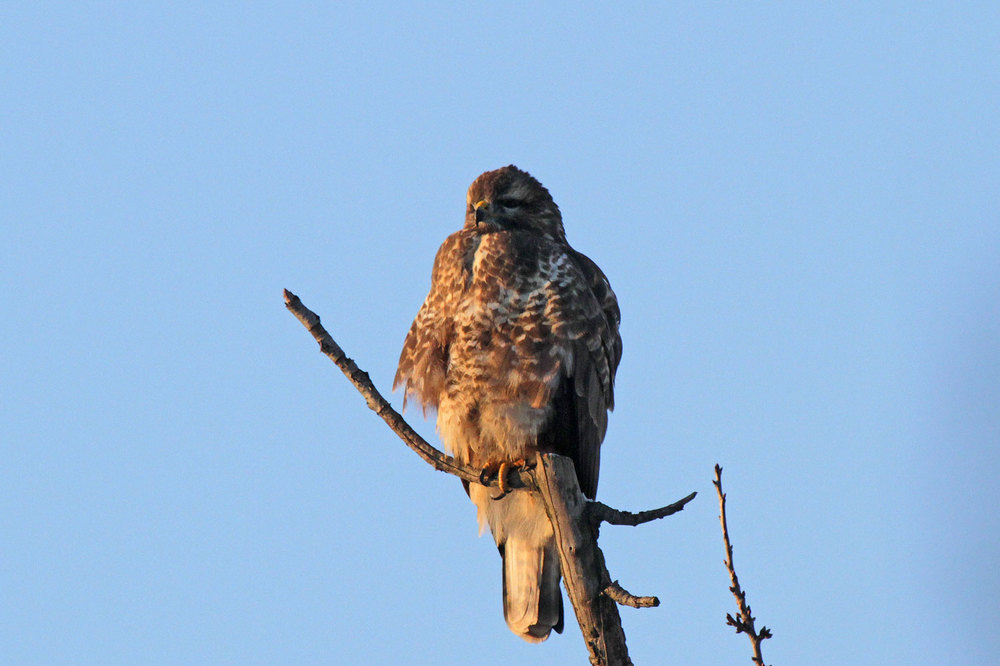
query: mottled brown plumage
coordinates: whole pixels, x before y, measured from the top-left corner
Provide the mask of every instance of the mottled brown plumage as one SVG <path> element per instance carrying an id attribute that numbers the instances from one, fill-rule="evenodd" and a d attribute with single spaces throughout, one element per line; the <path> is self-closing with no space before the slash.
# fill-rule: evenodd
<path id="1" fill-rule="evenodd" d="M 613 400 L 613 383 L 622 348 L 618 329 L 620 314 L 615 295 L 599 267 L 567 244 L 559 210 L 546 189 L 526 172 L 510 166 L 482 174 L 469 188 L 464 228 L 445 239 L 435 258 L 430 292 L 411 326 L 401 354 L 393 388 L 405 385 L 405 396 L 437 410 L 437 427 L 448 451 L 467 464 L 482 466 L 530 458 L 539 450 L 565 454 L 574 460 L 582 491 L 592 499 L 596 494 L 601 446 Z M 524 639 L 535 642 L 562 628 L 562 601 L 559 586 L 559 566 L 551 528 L 542 505 L 531 495 L 519 491 L 494 500 L 482 485 L 467 488 L 477 507 L 481 528 L 488 524 L 504 559 L 504 614 L 510 628 Z"/>

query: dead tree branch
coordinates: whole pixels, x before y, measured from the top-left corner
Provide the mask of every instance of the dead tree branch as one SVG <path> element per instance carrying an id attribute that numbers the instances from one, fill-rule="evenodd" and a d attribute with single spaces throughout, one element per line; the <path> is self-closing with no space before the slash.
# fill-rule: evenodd
<path id="1" fill-rule="evenodd" d="M 773 636 L 771 632 L 766 626 L 762 626 L 759 632 L 755 629 L 755 619 L 751 613 L 751 609 L 746 600 L 746 595 L 740 585 L 733 563 L 733 551 L 728 532 L 726 512 L 726 496 L 722 489 L 721 473 L 723 468 L 716 463 L 714 484 L 716 488 L 720 503 L 720 519 L 726 553 L 725 565 L 729 573 L 732 584 L 730 590 L 733 594 L 738 605 L 739 612 L 737 617 L 727 613 L 727 624 L 734 627 L 737 633 L 746 633 L 750 639 L 753 647 L 754 654 L 752 661 L 759 666 L 764 666 L 761 648 L 762 641 Z"/>
<path id="2" fill-rule="evenodd" d="M 600 523 L 634 526 L 676 513 L 695 497 L 696 492 L 666 507 L 635 513 L 617 510 L 599 502 L 587 500 L 580 490 L 574 465 L 570 458 L 554 454 L 538 454 L 536 459 L 523 467 L 512 467 L 507 476 L 507 485 L 519 492 L 536 492 L 541 496 L 556 535 L 564 584 L 573 606 L 590 655 L 591 664 L 598 666 L 631 665 L 617 608 L 618 604 L 639 608 L 657 606 L 658 598 L 631 595 L 610 578 L 603 555 L 597 544 Z M 285 289 L 284 294 L 286 308 L 306 327 L 320 346 L 321 351 L 335 363 L 365 399 L 367 403 L 408 446 L 435 469 L 454 475 L 468 482 L 498 487 L 496 476 L 483 478 L 483 472 L 460 463 L 426 442 L 385 399 L 374 386 L 368 374 L 360 369 L 344 352 L 320 323 L 320 318 L 305 306 L 297 296 Z"/>
<path id="3" fill-rule="evenodd" d="M 635 513 L 615 509 L 597 501 L 588 502 L 588 514 L 591 520 L 617 525 L 635 526 L 671 515 L 682 510 L 687 503 L 694 499 L 697 493 L 693 492 L 684 498 L 664 507 Z"/>
<path id="4" fill-rule="evenodd" d="M 602 592 L 611 598 L 620 605 L 625 605 L 635 608 L 657 607 L 660 603 L 658 598 L 654 596 L 637 596 L 633 595 L 627 591 L 615 580 Z"/>
<path id="5" fill-rule="evenodd" d="M 539 453 L 535 470 L 540 492 L 554 530 L 565 588 L 576 613 L 577 619 L 593 664 L 631 664 L 616 601 L 609 595 L 602 594 L 610 583 L 603 554 L 597 544 L 597 530 L 593 522 L 585 519 L 586 500 L 579 487 L 573 462 L 568 457 Z"/>

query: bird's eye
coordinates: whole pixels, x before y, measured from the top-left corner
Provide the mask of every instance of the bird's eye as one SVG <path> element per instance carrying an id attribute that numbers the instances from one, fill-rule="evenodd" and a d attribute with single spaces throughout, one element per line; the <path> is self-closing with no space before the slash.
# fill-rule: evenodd
<path id="1" fill-rule="evenodd" d="M 508 198 L 497 199 L 496 203 L 501 206 L 508 209 L 515 209 L 521 207 L 521 202 L 517 200 Z"/>

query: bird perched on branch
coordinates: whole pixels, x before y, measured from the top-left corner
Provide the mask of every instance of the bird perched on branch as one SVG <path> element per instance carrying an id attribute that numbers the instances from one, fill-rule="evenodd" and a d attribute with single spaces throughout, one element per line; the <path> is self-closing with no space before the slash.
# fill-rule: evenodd
<path id="1" fill-rule="evenodd" d="M 593 500 L 597 489 L 601 442 L 606 432 L 608 411 L 613 409 L 613 384 L 622 349 L 619 332 L 620 310 L 609 282 L 597 265 L 567 243 L 559 209 L 545 187 L 529 174 L 512 165 L 481 174 L 468 189 L 464 226 L 446 239 L 436 255 L 429 294 L 409 330 L 400 357 L 393 387 L 405 386 L 404 394 L 437 411 L 437 429 L 448 451 L 463 463 L 499 472 L 501 495 L 483 485 L 466 483 L 466 490 L 476 507 L 481 531 L 488 524 L 503 560 L 503 611 L 509 629 L 528 642 L 541 642 L 564 625 L 559 560 L 552 529 L 541 500 L 531 493 L 504 490 L 507 469 L 532 458 L 537 451 L 559 453 L 573 459 L 582 492 Z"/>

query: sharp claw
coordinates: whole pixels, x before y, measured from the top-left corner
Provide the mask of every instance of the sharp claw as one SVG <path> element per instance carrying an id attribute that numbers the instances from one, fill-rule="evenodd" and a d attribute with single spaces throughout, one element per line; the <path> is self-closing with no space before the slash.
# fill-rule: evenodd
<path id="1" fill-rule="evenodd" d="M 505 496 L 509 492 L 510 488 L 507 482 L 507 475 L 511 467 L 511 463 L 505 461 L 500 463 L 498 474 L 498 487 L 501 492 L 501 497 Z"/>
<path id="2" fill-rule="evenodd" d="M 484 485 L 489 486 L 491 479 L 497 472 L 500 466 L 499 463 L 488 462 L 483 467 L 480 473 L 480 482 Z"/>
<path id="3" fill-rule="evenodd" d="M 507 495 L 509 491 L 509 487 L 506 483 L 507 463 L 491 463 L 486 464 L 482 469 L 480 473 L 479 480 L 483 485 L 488 487 L 494 475 L 496 475 L 498 486 L 501 492 L 498 496 L 490 498 L 496 500 L 501 499 Z"/>
<path id="4" fill-rule="evenodd" d="M 495 500 L 503 499 L 513 488 L 509 482 L 509 475 L 514 468 L 523 468 L 526 464 L 526 460 L 520 459 L 515 461 L 505 461 L 500 463 L 497 473 L 497 477 L 498 487 L 501 492 L 499 496 L 492 498 Z"/>

